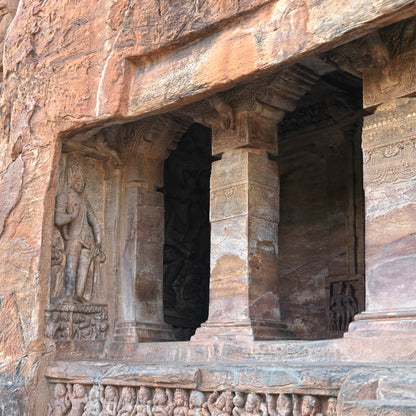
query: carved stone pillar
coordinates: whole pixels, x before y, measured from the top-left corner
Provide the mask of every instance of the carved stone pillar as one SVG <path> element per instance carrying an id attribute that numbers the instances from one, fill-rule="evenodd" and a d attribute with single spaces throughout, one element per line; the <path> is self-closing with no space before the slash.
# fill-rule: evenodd
<path id="1" fill-rule="evenodd" d="M 210 204 L 211 238 L 211 270 L 209 316 L 207 321 L 197 331 L 192 341 L 206 341 L 214 337 L 243 340 L 264 340 L 288 338 L 292 336 L 280 319 L 278 268 L 279 179 L 277 163 L 270 159 L 270 155 L 277 155 L 277 123 L 284 113 L 274 110 L 275 119 L 266 118 L 251 110 L 238 109 L 234 107 L 235 121 L 229 108 L 228 126 L 222 121 L 214 124 L 212 142 L 213 154 L 222 158 L 212 164 Z"/>
<path id="2" fill-rule="evenodd" d="M 416 91 L 416 59 L 413 24 L 413 34 L 407 30 L 407 36 L 400 45 L 393 43 L 389 46 L 388 37 L 384 34 L 383 39 L 376 34 L 373 35 L 371 44 L 376 53 L 376 66 L 363 71 L 364 103 L 365 107 L 375 109 L 374 114 L 365 117 L 362 138 L 364 169 L 366 248 L 366 311 L 355 317 L 355 321 L 351 323 L 347 337 L 390 335 L 416 335 L 416 159 L 416 99 L 413 95 Z M 404 43 L 406 39 L 414 39 L 409 44 Z M 399 50 L 398 55 L 392 52 Z"/>
<path id="3" fill-rule="evenodd" d="M 117 302 L 118 320 L 115 327 L 114 336 L 115 341 L 128 342 L 170 341 L 176 339 L 170 326 L 164 323 L 163 306 L 163 257 L 164 235 L 164 206 L 163 195 L 156 190 L 163 185 L 163 167 L 165 159 L 183 131 L 182 127 L 166 117 L 141 123 L 125 132 L 123 160 L 124 164 L 123 177 L 123 192 L 121 208 L 121 240 L 120 267 L 118 279 L 119 283 L 119 290 Z"/>

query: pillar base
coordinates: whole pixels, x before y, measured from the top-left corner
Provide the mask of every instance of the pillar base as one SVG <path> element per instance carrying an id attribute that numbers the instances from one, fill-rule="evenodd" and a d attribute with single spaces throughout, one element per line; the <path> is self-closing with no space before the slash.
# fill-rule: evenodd
<path id="1" fill-rule="evenodd" d="M 225 341 L 229 340 L 248 341 L 263 341 L 280 340 L 295 339 L 294 334 L 289 330 L 285 324 L 279 321 L 273 321 L 248 319 L 241 321 L 234 321 L 208 322 L 204 323 L 196 331 L 195 335 L 191 338 L 191 342 L 200 342 L 205 343 L 212 342 L 219 339 Z"/>
<path id="2" fill-rule="evenodd" d="M 349 326 L 348 332 L 344 334 L 344 338 L 375 337 L 392 337 L 403 337 L 416 336 L 416 310 L 404 310 L 402 311 L 364 312 L 355 316 L 354 320 Z"/>
<path id="3" fill-rule="evenodd" d="M 121 321 L 116 323 L 114 331 L 114 341 L 117 342 L 128 343 L 151 342 L 162 342 L 164 341 L 169 342 L 176 341 L 176 336 L 172 328 L 168 324 L 141 323 L 134 321 Z"/>

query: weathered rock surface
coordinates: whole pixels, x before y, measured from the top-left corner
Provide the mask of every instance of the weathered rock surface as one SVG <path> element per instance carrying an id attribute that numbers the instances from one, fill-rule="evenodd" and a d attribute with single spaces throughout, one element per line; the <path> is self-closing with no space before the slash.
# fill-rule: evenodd
<path id="1" fill-rule="evenodd" d="M 414 15 L 414 2 L 410 0 L 359 0 L 338 4 L 331 0 L 227 1 L 133 1 L 21 0 L 0 3 L 0 46 L 4 40 L 0 147 L 0 415 L 45 415 L 48 391 L 44 375 L 49 360 L 55 357 L 54 343 L 45 337 L 45 310 L 49 305 L 49 293 L 56 190 L 59 178 L 62 145 L 70 135 L 75 145 L 94 136 L 101 128 L 174 110 L 202 99 L 307 56 L 324 52 L 376 29 Z M 377 361 L 387 359 L 407 361 L 415 357 L 414 341 L 383 339 L 368 343 L 354 339 L 334 342 L 329 349 L 335 360 Z M 83 148 L 87 165 L 105 185 L 107 194 L 91 187 L 92 201 L 101 207 L 113 205 L 119 196 L 118 167 L 107 168 L 106 162 L 118 163 L 113 152 L 121 138 L 116 134 L 109 149 Z M 152 360 L 167 356 L 175 361 L 175 352 L 185 360 L 195 353 L 205 362 L 211 352 L 223 349 L 222 343 L 209 348 L 172 345 L 165 348 L 152 345 L 139 348 L 136 344 L 108 345 L 104 352 L 111 358 L 124 359 L 129 352 L 134 360 Z M 324 361 L 328 351 L 326 345 L 277 344 L 250 344 L 242 355 L 238 343 L 226 349 L 225 358 L 246 359 L 251 355 L 274 354 L 281 350 L 283 359 L 295 354 L 298 359 Z M 126 188 L 138 190 L 145 181 L 153 198 L 160 186 L 160 168 L 170 144 L 161 143 L 141 166 L 145 166 Z M 155 327 L 137 327 L 137 321 L 147 315 L 137 306 L 119 302 L 125 309 L 115 310 L 114 301 L 109 310 L 110 320 L 131 321 L 135 340 L 143 333 L 170 333 L 166 327 L 157 327 L 163 317 L 159 307 Z M 119 299 L 117 258 L 118 252 L 108 253 L 105 282 L 96 295 Z M 99 219 L 110 229 L 118 230 L 123 227 L 102 208 Z M 340 414 L 356 415 L 364 413 L 364 406 L 346 403 Z M 151 237 L 162 229 L 142 218 L 143 228 Z M 388 304 L 384 289 L 380 297 L 372 291 L 373 306 Z M 388 388 L 380 387 L 376 401 L 394 401 L 395 397 L 386 395 Z M 161 304 L 161 275 L 152 297 L 156 303 Z M 153 142 L 147 137 L 139 142 L 143 147 L 166 137 L 156 132 Z M 413 412 L 410 401 L 414 399 L 410 394 L 404 398 L 403 412 Z M 127 209 L 121 217 L 133 224 L 139 209 L 131 215 Z M 123 242 L 136 236 L 125 227 L 120 238 Z M 410 280 L 413 262 L 400 262 Z M 123 291 L 135 295 L 137 290 L 134 279 Z M 372 242 L 370 255 L 379 260 L 378 244 Z M 403 206 L 400 219 L 410 218 L 414 212 Z M 106 242 L 117 245 L 119 236 L 109 233 Z M 309 274 L 318 275 L 325 266 L 318 264 L 315 272 L 308 269 Z M 397 384 L 404 393 L 412 381 L 406 376 L 405 387 Z M 161 257 L 160 243 L 150 254 Z M 395 220 L 387 212 L 383 218 L 391 225 Z M 383 412 L 388 412 L 390 404 L 377 404 Z M 146 206 L 150 216 L 164 219 Z M 415 307 L 409 294 L 405 306 Z M 394 239 L 393 231 L 386 227 L 391 243 Z M 397 95 L 410 92 L 407 84 Z M 322 306 L 316 315 L 322 320 L 324 312 Z M 300 333 L 305 330 L 294 324 L 292 328 Z M 398 236 L 409 236 L 413 231 L 408 230 Z M 382 103 L 378 96 L 370 105 Z M 392 249 L 392 258 L 400 256 Z M 146 153 L 142 146 L 136 153 Z M 286 309 L 294 308 L 296 299 Z"/>

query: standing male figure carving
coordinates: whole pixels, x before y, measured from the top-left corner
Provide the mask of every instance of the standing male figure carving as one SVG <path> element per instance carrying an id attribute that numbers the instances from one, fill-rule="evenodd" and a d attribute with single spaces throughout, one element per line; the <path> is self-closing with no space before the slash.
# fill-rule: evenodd
<path id="1" fill-rule="evenodd" d="M 102 237 L 101 228 L 89 201 L 84 195 L 84 191 L 86 182 L 79 168 L 73 166 L 69 168 L 68 175 L 67 191 L 61 193 L 56 197 L 55 218 L 55 224 L 60 228 L 64 241 L 66 258 L 64 272 L 64 300 L 72 302 L 86 302 L 85 294 L 88 274 L 92 260 L 96 258 L 101 262 L 105 262 L 105 254 L 101 251 Z M 96 263 L 95 267 L 99 267 Z"/>

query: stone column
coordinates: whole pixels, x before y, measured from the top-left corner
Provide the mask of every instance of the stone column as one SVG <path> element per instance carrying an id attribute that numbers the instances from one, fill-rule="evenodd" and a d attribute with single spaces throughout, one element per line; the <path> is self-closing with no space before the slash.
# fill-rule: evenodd
<path id="1" fill-rule="evenodd" d="M 164 236 L 164 195 L 157 190 L 163 186 L 163 173 L 164 161 L 185 129 L 173 121 L 164 117 L 140 123 L 124 133 L 123 176 L 123 186 L 120 221 L 121 225 L 121 233 L 120 244 L 121 248 L 117 305 L 118 320 L 114 332 L 114 340 L 120 342 L 174 341 L 175 337 L 172 328 L 164 322 L 163 305 L 163 258 Z"/>
<path id="2" fill-rule="evenodd" d="M 213 124 L 212 142 L 213 154 L 222 158 L 213 163 L 211 178 L 210 209 L 211 233 L 211 270 L 209 316 L 207 321 L 198 329 L 191 341 L 202 342 L 215 338 L 242 340 L 266 340 L 287 338 L 292 336 L 280 319 L 280 309 L 278 289 L 278 233 L 279 211 L 279 179 L 277 163 L 269 157 L 277 155 L 277 121 L 285 114 L 276 110 L 274 119 L 262 116 L 255 112 L 236 110 L 235 120 L 224 129 L 224 116 L 221 123 Z"/>
<path id="3" fill-rule="evenodd" d="M 355 317 L 355 321 L 351 323 L 346 337 L 393 335 L 397 337 L 401 336 L 416 335 L 416 99 L 413 95 L 416 91 L 416 54 L 414 46 L 402 44 L 393 47 L 401 52 L 393 57 L 376 33 L 372 38 L 372 46 L 378 54 L 374 67 L 363 71 L 364 107 L 374 110 L 374 114 L 365 117 L 362 138 L 364 170 L 366 248 L 366 310 Z"/>
<path id="4" fill-rule="evenodd" d="M 164 233 L 164 214 L 163 195 L 155 189 L 163 178 L 163 160 L 152 159 L 143 154 L 133 152 L 125 156 L 126 160 L 121 221 L 122 226 L 121 255 L 119 279 L 119 300 L 118 312 L 119 320 L 116 325 L 114 333 L 114 340 L 124 342 L 138 342 L 174 340 L 173 332 L 163 321 L 163 255 Z"/>

